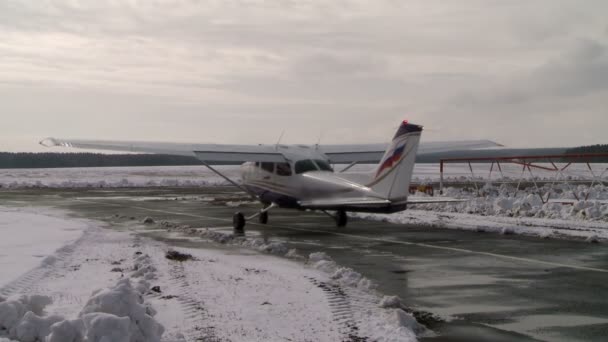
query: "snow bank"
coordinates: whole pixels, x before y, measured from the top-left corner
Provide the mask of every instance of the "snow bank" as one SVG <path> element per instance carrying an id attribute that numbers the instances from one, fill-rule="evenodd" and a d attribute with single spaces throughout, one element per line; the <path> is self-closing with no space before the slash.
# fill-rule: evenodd
<path id="1" fill-rule="evenodd" d="M 207 229 L 196 229 L 186 225 L 177 225 L 167 221 L 161 221 L 160 226 L 163 227 L 169 231 L 180 232 L 192 236 L 198 236 L 218 243 L 251 248 L 261 252 L 267 253 L 280 256 L 285 256 L 297 259 L 300 257 L 295 250 L 290 250 L 287 243 L 283 242 L 270 241 L 260 238 L 250 238 L 245 236 L 219 232 Z"/>
<path id="2" fill-rule="evenodd" d="M 416 341 L 416 334 L 422 334 L 426 332 L 426 328 L 418 323 L 413 315 L 403 310 L 401 300 L 397 297 L 389 297 L 385 296 L 380 299 L 380 294 L 375 291 L 375 284 L 371 281 L 352 269 L 340 266 L 329 256 L 323 252 L 316 252 L 309 255 L 308 261 L 313 267 L 329 274 L 331 279 L 338 285 L 345 288 L 352 288 L 367 294 L 379 303 L 376 307 L 370 307 L 355 313 L 362 332 L 366 332 L 371 340 L 378 341 L 394 342 L 401 341 Z"/>
<path id="3" fill-rule="evenodd" d="M 50 297 L 35 295 L 22 295 L 5 298 L 0 298 L 0 335 L 6 335 L 11 338 L 23 342 L 160 342 L 164 329 L 154 318 L 156 312 L 149 304 L 144 301 L 143 295 L 149 291 L 150 287 L 148 280 L 156 278 L 156 268 L 152 265 L 150 257 L 146 255 L 140 255 L 134 259 L 135 270 L 131 273 L 131 277 L 121 279 L 112 287 L 95 291 L 85 305 L 75 320 L 67 320 L 60 316 L 51 315 L 45 316 L 44 309 L 53 302 Z M 134 279 L 135 285 L 131 284 Z"/>
<path id="4" fill-rule="evenodd" d="M 0 332 L 5 331 L 11 338 L 15 338 L 28 334 L 24 331 L 26 326 L 31 326 L 35 320 L 31 315 L 37 316 L 42 315 L 44 308 L 52 302 L 50 297 L 34 295 L 31 296 L 22 295 L 18 296 L 13 296 L 0 302 Z M 44 329 L 44 325 L 49 322 L 38 322 L 42 325 L 34 328 L 32 334 Z"/>
<path id="5" fill-rule="evenodd" d="M 87 329 L 85 328 L 84 323 L 80 318 L 76 320 L 64 320 L 56 323 L 51 326 L 50 332 L 47 338 L 46 342 L 84 342 L 84 333 Z"/>
<path id="6" fill-rule="evenodd" d="M 329 274 L 331 278 L 338 284 L 342 286 L 354 287 L 365 290 L 372 290 L 377 286 L 368 279 L 364 277 L 359 273 L 349 268 L 339 266 L 336 262 L 331 259 L 326 253 L 322 252 L 311 253 L 309 257 L 309 262 L 313 267 Z"/>
<path id="7" fill-rule="evenodd" d="M 583 186 L 576 187 L 580 197 L 589 194 L 588 200 L 577 201 L 569 190 L 568 185 L 560 185 L 550 194 L 551 202 L 545 204 L 532 189 L 518 190 L 504 184 L 498 187 L 487 186 L 480 190 L 482 197 L 463 189 L 446 188 L 446 196 L 467 199 L 466 202 L 447 204 L 430 204 L 412 205 L 405 211 L 392 214 L 375 214 L 355 213 L 351 216 L 386 222 L 475 231 L 480 232 L 495 232 L 505 235 L 518 234 L 548 238 L 554 237 L 584 239 L 593 242 L 608 239 L 608 188 L 599 184 L 591 188 Z"/>
<path id="8" fill-rule="evenodd" d="M 556 185 L 552 187 L 546 186 L 541 189 L 540 193 L 544 195 L 545 200 L 548 193 L 550 199 L 549 203 L 544 203 L 536 189 L 530 188 L 518 190 L 506 184 L 496 187 L 487 184 L 478 193 L 459 188 L 445 188 L 445 194 L 449 197 L 465 199 L 469 201 L 452 204 L 423 204 L 410 206 L 414 209 L 418 209 L 442 212 L 452 212 L 474 214 L 489 216 L 520 217 L 550 218 L 559 219 L 604 221 L 608 223 L 608 187 L 601 185 L 596 185 L 592 188 L 582 185 L 571 187 L 565 184 Z M 588 200 L 577 200 L 573 193 L 577 193 L 578 198 Z"/>
<path id="9" fill-rule="evenodd" d="M 15 335 L 17 339 L 23 342 L 30 342 L 43 341 L 50 333 L 52 325 L 56 323 L 64 320 L 64 318 L 59 316 L 55 316 L 41 317 L 29 310 L 23 317 L 15 329 L 16 334 Z"/>
<path id="10" fill-rule="evenodd" d="M 157 313 L 144 304 L 143 295 L 134 289 L 129 279 L 122 279 L 114 287 L 97 292 L 85 305 L 79 316 L 84 320 L 87 331 L 87 338 L 89 342 L 100 341 L 105 337 L 108 341 L 151 342 L 160 342 L 164 328 L 152 318 Z M 115 339 L 120 335 L 124 339 Z"/>

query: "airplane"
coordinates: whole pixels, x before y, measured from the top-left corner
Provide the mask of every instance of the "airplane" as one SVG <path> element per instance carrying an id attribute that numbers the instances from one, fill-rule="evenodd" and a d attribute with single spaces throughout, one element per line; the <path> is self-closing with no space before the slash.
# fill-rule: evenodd
<path id="1" fill-rule="evenodd" d="M 268 223 L 270 210 L 277 207 L 293 209 L 322 211 L 334 219 L 338 227 L 346 227 L 348 219 L 347 212 L 392 213 L 405 210 L 411 204 L 459 202 L 463 200 L 443 198 L 423 198 L 412 200 L 408 194 L 417 154 L 432 153 L 454 150 L 477 150 L 501 145 L 488 140 L 433 142 L 420 145 L 422 126 L 402 121 L 390 144 L 328 145 L 244 145 L 190 144 L 81 140 L 70 140 L 50 138 L 42 140 L 40 144 L 48 147 L 57 146 L 90 149 L 194 156 L 213 172 L 240 189 L 262 204 L 262 209 L 247 218 L 242 212 L 236 212 L 233 217 L 233 226 L 235 233 L 242 234 L 247 221 L 257 217 L 261 224 Z M 357 164 L 368 164 L 379 163 L 368 182 L 355 181 L 344 172 Z M 230 178 L 212 166 L 241 164 L 242 183 Z M 342 171 L 335 172 L 331 164 L 349 164 Z"/>

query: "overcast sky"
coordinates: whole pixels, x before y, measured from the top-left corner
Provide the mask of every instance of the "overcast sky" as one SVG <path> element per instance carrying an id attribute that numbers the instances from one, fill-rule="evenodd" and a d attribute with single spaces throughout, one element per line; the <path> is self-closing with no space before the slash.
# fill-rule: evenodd
<path id="1" fill-rule="evenodd" d="M 513 147 L 550 146 L 608 143 L 608 0 L 422 0 L 418 1 L 380 0 L 273 0 L 206 0 L 145 1 L 125 0 L 1 0 L 0 11 L 0 151 L 38 151 L 37 142 L 44 137 L 234 143 L 275 143 L 284 129 L 284 143 L 324 143 L 384 142 L 390 138 L 402 118 L 425 126 L 424 140 L 489 138 Z"/>

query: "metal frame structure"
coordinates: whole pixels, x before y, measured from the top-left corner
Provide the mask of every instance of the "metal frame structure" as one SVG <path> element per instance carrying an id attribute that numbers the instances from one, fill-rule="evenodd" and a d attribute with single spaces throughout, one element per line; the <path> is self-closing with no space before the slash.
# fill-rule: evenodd
<path id="1" fill-rule="evenodd" d="M 475 179 L 472 163 L 491 163 L 488 179 L 491 179 L 495 164 L 503 179 L 505 178 L 503 172 L 501 164 L 514 164 L 522 166 L 521 174 L 517 182 L 517 192 L 524 180 L 524 176 L 527 170 L 531 177 L 529 179 L 534 185 L 543 203 L 547 203 L 550 198 L 550 192 L 544 197 L 532 169 L 556 172 L 556 178 L 549 182 L 552 186 L 558 183 L 568 184 L 569 189 L 577 200 L 586 200 L 590 197 L 588 191 L 582 199 L 572 188 L 570 183 L 564 173 L 568 168 L 574 164 L 586 164 L 589 171 L 592 176 L 590 188 L 599 183 L 604 184 L 603 176 L 608 173 L 608 168 L 604 169 L 599 176 L 591 166 L 593 158 L 603 157 L 608 159 L 608 153 L 593 153 L 591 154 L 576 154 L 554 155 L 500 157 L 458 158 L 448 158 L 440 160 L 440 194 L 443 194 L 445 164 L 452 163 L 462 163 L 467 164 L 471 173 L 471 182 L 477 191 L 479 190 L 478 183 Z M 558 167 L 557 163 L 565 163 L 565 166 Z M 550 167 L 545 165 L 539 165 L 539 163 L 550 164 Z"/>

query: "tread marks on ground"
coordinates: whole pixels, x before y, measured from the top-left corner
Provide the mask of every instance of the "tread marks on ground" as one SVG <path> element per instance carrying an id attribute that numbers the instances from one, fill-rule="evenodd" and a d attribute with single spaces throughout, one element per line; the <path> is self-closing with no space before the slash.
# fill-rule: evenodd
<path id="1" fill-rule="evenodd" d="M 326 294 L 331 311 L 335 319 L 334 319 L 339 325 L 339 330 L 342 335 L 344 335 L 342 342 L 372 342 L 369 338 L 360 336 L 359 328 L 352 313 L 352 309 L 349 297 L 341 286 L 321 281 L 311 277 L 307 277 L 310 282 L 322 290 Z"/>
<path id="2" fill-rule="evenodd" d="M 0 295 L 7 296 L 18 294 L 26 294 L 31 293 L 33 289 L 41 283 L 43 279 L 47 278 L 55 274 L 60 274 L 59 270 L 63 270 L 69 267 L 71 258 L 77 247 L 90 237 L 92 230 L 85 230 L 80 238 L 68 245 L 62 247 L 55 252 L 44 259 L 40 265 L 20 276 L 20 277 L 0 288 Z"/>
<path id="3" fill-rule="evenodd" d="M 188 331 L 183 332 L 188 342 L 192 341 L 217 342 L 227 342 L 216 336 L 215 327 L 206 325 L 207 318 L 209 315 L 202 302 L 195 297 L 192 292 L 192 288 L 187 279 L 184 268 L 182 263 L 177 261 L 169 261 L 169 276 L 175 281 L 178 288 L 178 296 L 176 298 L 181 305 L 189 320 L 191 320 L 193 328 Z"/>

